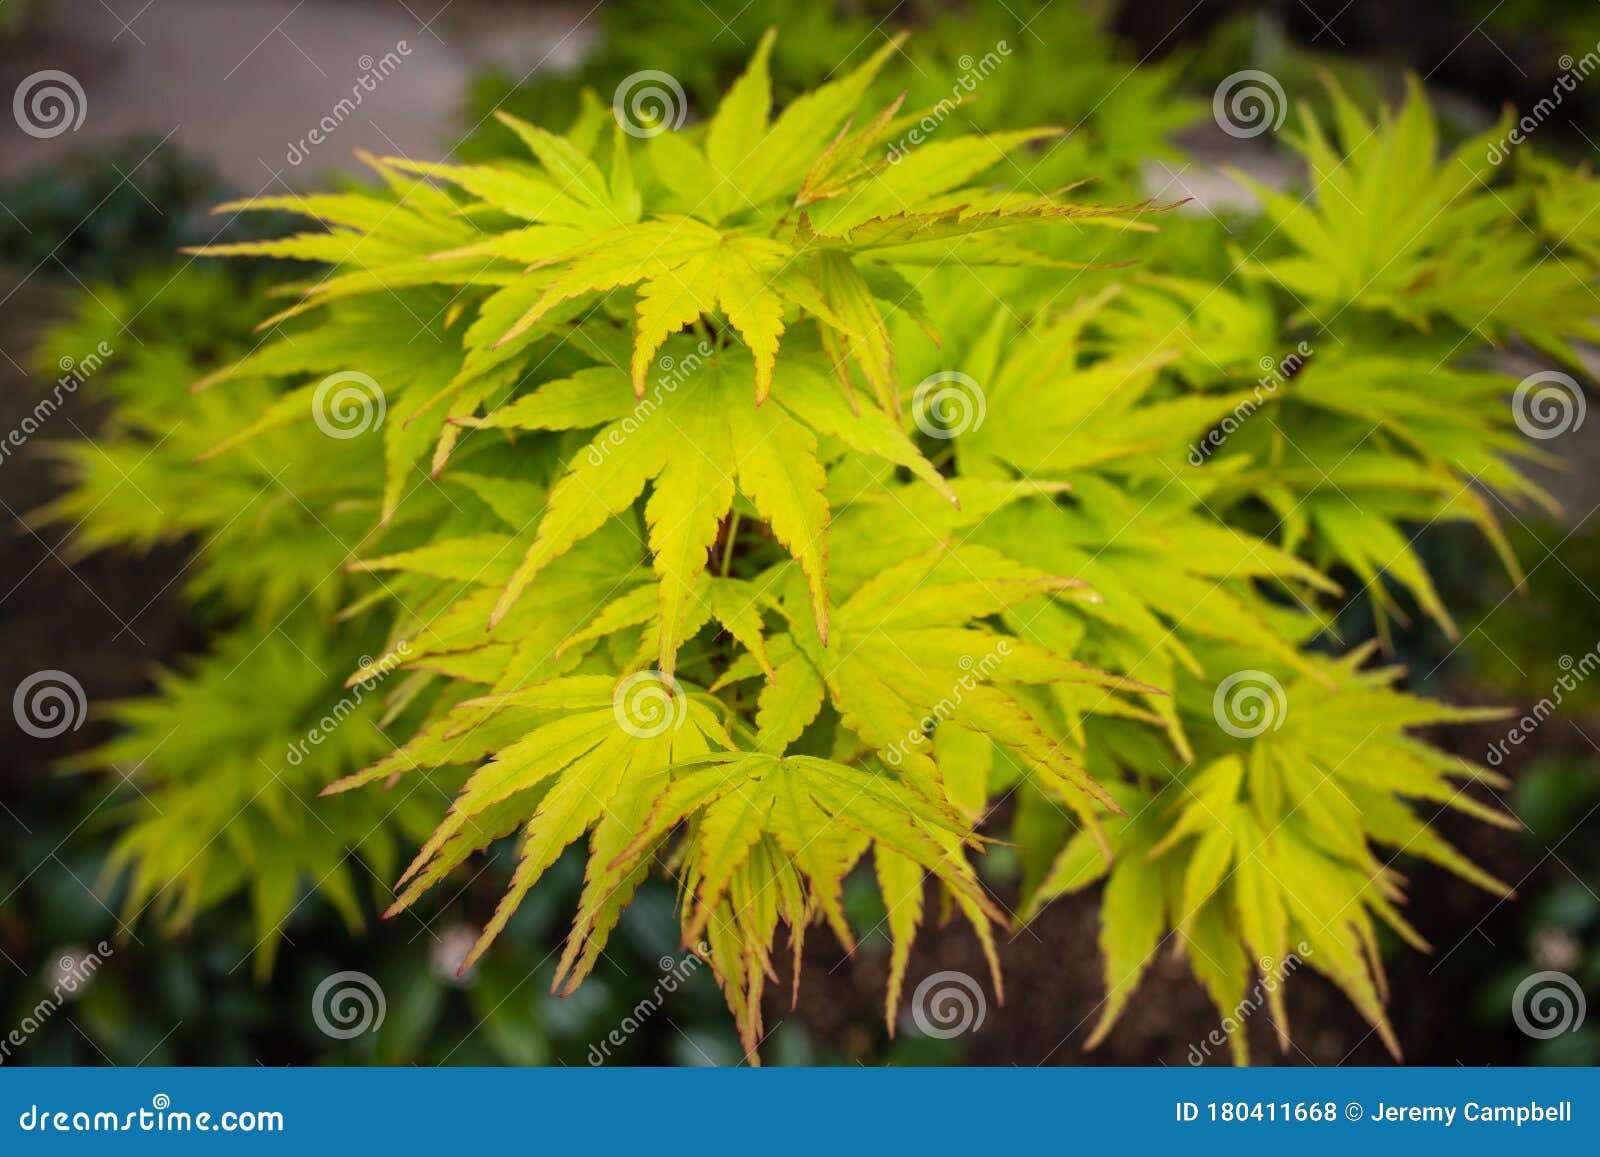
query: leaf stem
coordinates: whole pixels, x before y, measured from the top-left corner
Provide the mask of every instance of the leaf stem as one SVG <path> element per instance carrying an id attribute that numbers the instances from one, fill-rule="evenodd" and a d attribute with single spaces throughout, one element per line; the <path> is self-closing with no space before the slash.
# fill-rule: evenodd
<path id="1" fill-rule="evenodd" d="M 737 509 L 731 513 L 724 545 L 724 549 L 720 569 L 720 576 L 726 578 L 729 573 L 741 515 Z"/>

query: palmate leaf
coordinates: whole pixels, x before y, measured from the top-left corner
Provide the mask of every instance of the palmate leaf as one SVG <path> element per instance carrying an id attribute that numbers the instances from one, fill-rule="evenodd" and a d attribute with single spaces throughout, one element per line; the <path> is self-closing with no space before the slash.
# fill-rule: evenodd
<path id="1" fill-rule="evenodd" d="M 748 498 L 804 569 L 814 602 L 819 633 L 827 636 L 826 536 L 829 514 L 823 492 L 826 478 L 816 458 L 816 436 L 780 403 L 755 408 L 743 390 L 749 360 L 731 353 L 707 358 L 684 387 L 661 391 L 659 403 L 640 415 L 625 376 L 600 370 L 571 385 L 583 392 L 585 422 L 598 418 L 606 424 L 553 489 L 537 535 L 497 603 L 490 624 L 497 623 L 544 568 L 613 515 L 631 506 L 649 482 L 652 490 L 645 509 L 660 598 L 660 668 L 670 673 L 683 638 L 691 593 L 737 490 Z M 486 420 L 489 425 L 535 428 L 552 421 L 548 407 L 568 386 L 555 382 Z M 833 388 L 825 379 L 803 384 L 819 391 Z"/>
<path id="2" fill-rule="evenodd" d="M 470 855 L 517 827 L 523 828 L 521 858 L 508 891 L 465 962 L 466 968 L 493 942 L 528 891 L 568 845 L 594 830 L 593 857 L 613 853 L 623 832 L 614 825 L 639 818 L 640 792 L 649 792 L 670 765 L 707 753 L 711 745 L 732 746 L 710 704 L 666 679 L 644 689 L 645 701 L 630 698 L 630 687 L 611 677 L 574 675 L 519 691 L 461 703 L 428 744 L 413 744 L 409 757 L 429 763 L 466 761 L 494 752 L 468 780 L 447 816 L 400 879 L 404 887 L 389 912 L 401 912 Z M 340 793 L 388 775 L 386 761 L 332 786 L 329 793 Z M 594 923 L 600 914 L 588 892 L 580 918 Z M 591 863 L 591 877 L 606 865 Z M 604 935 L 597 923 L 591 933 Z"/>
<path id="3" fill-rule="evenodd" d="M 887 44 L 852 73 L 797 99 L 772 119 L 767 63 L 773 39 L 770 32 L 706 128 L 654 135 L 639 158 L 632 138 L 616 126 L 606 160 L 578 128 L 565 138 L 503 115 L 538 165 L 434 165 L 397 159 L 374 162 L 392 189 L 392 202 L 374 194 L 265 199 L 226 207 L 299 211 L 331 227 L 330 233 L 202 250 L 213 255 L 273 256 L 326 262 L 336 268 L 285 317 L 355 293 L 390 292 L 428 282 L 504 287 L 463 304 L 505 324 L 470 327 L 468 361 L 494 361 L 501 346 L 520 352 L 540 332 L 565 332 L 573 316 L 556 308 L 564 303 L 637 286 L 631 378 L 641 394 L 653 355 L 666 337 L 704 316 L 738 334 L 752 355 L 751 389 L 759 401 L 770 389 L 780 338 L 803 313 L 817 322 L 830 349 L 849 354 L 883 405 L 890 401 L 890 349 L 875 337 L 888 314 L 907 306 L 904 285 L 889 263 L 982 257 L 985 236 L 1055 218 L 1124 224 L 1125 210 L 1069 205 L 1048 197 L 999 194 L 969 186 L 972 180 L 1052 130 L 1037 130 L 935 142 L 895 166 L 883 159 L 882 141 L 893 122 L 879 118 L 871 131 L 848 134 L 849 119 L 895 45 Z M 470 199 L 463 205 L 423 182 L 424 177 L 448 181 Z M 1006 243 L 1004 261 L 1025 259 L 1027 248 Z M 467 389 L 471 375 L 453 381 L 451 389 Z"/>
<path id="4" fill-rule="evenodd" d="M 524 531 L 519 535 L 484 532 L 445 539 L 429 546 L 352 564 L 362 570 L 446 580 L 425 602 L 421 600 L 398 620 L 390 650 L 378 660 L 412 670 L 441 672 L 456 680 L 486 685 L 493 693 L 507 693 L 572 672 L 589 652 L 581 636 L 611 600 L 641 589 L 654 593 L 640 544 L 640 532 L 631 517 L 615 519 L 554 563 L 538 585 L 535 597 L 527 599 L 487 633 L 483 627 L 499 593 L 528 542 L 527 517 L 520 511 L 539 506 L 544 491 L 533 487 L 506 519 Z M 394 771 L 406 771 L 410 744 L 391 761 Z M 484 479 L 489 484 L 507 485 L 505 479 Z M 392 594 L 390 578 L 382 589 Z"/>
<path id="5" fill-rule="evenodd" d="M 431 824 L 433 790 L 400 792 L 387 801 L 357 796 L 318 808 L 316 794 L 331 776 L 352 770 L 391 745 L 380 728 L 384 698 L 394 689 L 378 684 L 342 692 L 335 674 L 356 665 L 358 639 L 328 640 L 318 617 L 301 611 L 264 638 L 248 628 L 223 635 L 215 650 L 176 672 L 159 672 L 153 694 L 109 705 L 119 733 L 112 740 L 65 765 L 71 771 L 114 768 L 135 790 L 119 805 L 123 827 L 107 863 L 108 875 L 129 874 L 124 917 L 155 916 L 170 930 L 184 930 L 207 909 L 234 901 L 246 903 L 253 919 L 256 975 L 267 975 L 304 888 L 320 894 L 353 930 L 363 926 L 363 897 L 375 895 L 399 864 L 401 851 Z M 449 786 L 455 773 L 444 772 L 438 782 Z"/>
<path id="6" fill-rule="evenodd" d="M 660 594 L 659 667 L 669 673 L 686 632 L 693 590 L 736 494 L 745 496 L 805 572 L 820 639 L 828 639 L 826 476 L 817 458 L 818 434 L 830 435 L 913 470 L 949 494 L 942 479 L 891 421 L 872 410 L 853 415 L 835 383 L 825 374 L 804 365 L 784 368 L 772 400 L 754 407 L 744 391 L 751 362 L 736 348 L 713 351 L 680 338 L 670 346 L 674 376 L 659 382 L 643 405 L 633 397 L 625 374 L 602 367 L 544 386 L 481 420 L 485 428 L 554 429 L 600 425 L 588 448 L 572 457 L 568 473 L 556 483 L 532 545 L 497 603 L 490 622 L 498 622 L 548 564 L 651 488 L 645 514 Z"/>
<path id="7" fill-rule="evenodd" d="M 1174 398 L 1151 396 L 1163 371 L 1179 357 L 1179 351 L 1158 348 L 1110 357 L 1096 357 L 1088 329 L 1099 321 L 1113 295 L 1102 294 L 1083 300 L 1054 318 L 1022 328 L 1009 310 L 991 309 L 992 321 L 968 373 L 980 383 L 985 405 L 984 420 L 956 442 L 964 473 L 990 477 L 1009 473 L 1070 480 L 1076 471 L 1117 465 L 1129 470 L 1127 460 L 1157 453 L 1176 461 L 1175 449 L 1196 438 L 1252 396 L 1245 392 L 1195 394 Z"/>
<path id="8" fill-rule="evenodd" d="M 1506 120 L 1440 157 L 1437 122 L 1418 80 L 1411 78 L 1407 99 L 1398 110 L 1384 109 L 1375 124 L 1336 86 L 1330 85 L 1338 139 L 1337 147 L 1306 107 L 1301 110 L 1303 133 L 1294 141 L 1309 164 L 1311 193 L 1304 199 L 1251 183 L 1269 219 L 1298 252 L 1244 265 L 1247 273 L 1277 281 L 1321 317 L 1348 304 L 1391 314 L 1421 328 L 1441 319 L 1466 332 L 1482 326 L 1494 341 L 1516 334 L 1576 366 L 1580 364 L 1570 340 L 1598 335 L 1590 309 L 1577 295 L 1583 277 L 1559 261 L 1544 261 L 1544 240 L 1522 221 L 1515 204 L 1490 186 L 1498 176 L 1492 150 L 1510 128 Z"/>
<path id="9" fill-rule="evenodd" d="M 1212 642 L 1249 646 L 1280 663 L 1301 665 L 1296 639 L 1315 630 L 1318 620 L 1308 615 L 1298 627 L 1256 590 L 1257 584 L 1272 583 L 1302 599 L 1337 588 L 1296 557 L 1246 534 L 1218 525 L 1209 514 L 1194 511 L 1194 493 L 1174 486 L 1124 494 L 1080 476 L 1074 493 L 1084 496 L 1081 505 L 1049 504 L 1036 500 L 1007 507 L 986 523 L 976 541 L 1005 547 L 1030 564 L 1083 581 L 1097 596 L 1094 602 L 1026 603 L 1007 616 L 1013 630 L 1038 644 L 1082 655 L 1085 659 L 1157 687 L 1174 687 L 1180 672 L 1205 673 L 1199 654 Z M 1163 722 L 1179 755 L 1192 752 L 1186 727 L 1168 695 L 1145 696 L 1144 706 Z"/>
<path id="10" fill-rule="evenodd" d="M 1265 351 L 1288 350 L 1295 345 L 1282 334 L 1282 321 L 1266 288 L 1255 283 L 1236 285 L 1189 277 L 1178 277 L 1139 272 L 1107 298 L 1106 307 L 1097 313 L 1087 343 L 1106 356 L 1117 356 L 1128 350 L 1177 350 L 1171 370 L 1193 388 L 1216 387 L 1233 377 L 1245 385 L 1262 377 Z"/>
<path id="11" fill-rule="evenodd" d="M 1501 512 L 1516 503 L 1553 509 L 1554 499 L 1527 476 L 1515 459 L 1542 460 L 1514 428 L 1514 412 L 1505 397 L 1515 383 L 1502 375 L 1441 368 L 1423 359 L 1333 354 L 1315 361 L 1279 390 L 1268 411 L 1242 424 L 1218 453 L 1217 461 L 1229 466 L 1209 501 L 1221 509 L 1259 495 L 1280 514 L 1283 545 L 1310 553 L 1321 569 L 1348 566 L 1370 594 L 1382 629 L 1390 618 L 1406 617 L 1386 586 L 1399 585 L 1448 633 L 1455 629 L 1412 544 L 1417 527 L 1443 521 L 1470 521 L 1485 535 L 1515 579 L 1521 572 L 1501 529 Z M 1425 379 L 1437 394 L 1422 398 L 1413 391 Z"/>
<path id="12" fill-rule="evenodd" d="M 273 624 L 305 600 L 331 616 L 349 591 L 335 576 L 352 549 L 366 544 L 379 508 L 382 449 L 376 438 L 348 444 L 346 470 L 328 471 L 325 446 L 296 429 L 268 432 L 244 451 L 202 471 L 193 461 L 237 430 L 241 414 L 267 409 L 296 383 L 271 376 L 243 378 L 231 396 L 215 391 L 191 394 L 180 387 L 214 368 L 216 358 L 238 358 L 252 347 L 247 320 L 254 313 L 254 295 L 222 272 L 160 268 L 118 287 L 96 287 L 72 322 L 51 333 L 35 357 L 41 372 L 59 376 L 61 363 L 101 348 L 116 351 L 93 369 L 91 390 L 115 402 L 112 415 L 91 441 L 62 439 L 40 447 L 60 466 L 68 486 L 27 518 L 30 523 L 50 522 L 72 533 L 60 551 L 69 560 L 114 547 L 143 553 L 157 544 L 178 544 L 187 538 L 202 545 L 183 572 L 183 587 L 193 598 L 209 597 Z M 428 495 L 418 495 L 411 507 L 420 516 L 439 515 Z"/>
<path id="13" fill-rule="evenodd" d="M 1053 722 L 1021 689 L 1040 686 L 1068 696 L 1077 688 L 1103 713 L 1121 710 L 1120 691 L 1160 696 L 1156 688 L 1088 667 L 1040 645 L 997 634 L 978 621 L 1024 603 L 1051 595 L 1085 598 L 1083 583 L 1016 563 L 990 548 L 951 545 L 913 535 L 914 552 L 864 582 L 853 583 L 849 597 L 832 609 L 833 636 L 825 645 L 815 626 L 807 582 L 783 564 L 745 583 L 700 574 L 691 588 L 686 630 L 697 631 L 715 616 L 749 654 L 726 670 L 717 685 L 765 675 L 754 722 L 758 749 L 779 754 L 815 719 L 825 700 L 837 710 L 845 727 L 935 797 L 946 792 L 924 732 L 936 721 L 971 727 L 1016 750 L 1052 792 L 1082 807 L 1082 793 L 1104 796 L 1053 733 Z M 660 606 L 639 590 L 614 598 L 589 627 L 570 636 L 565 646 L 640 629 L 647 640 L 659 634 Z M 842 524 L 846 549 L 873 542 L 881 553 L 895 548 L 872 514 L 892 517 L 891 510 L 869 507 L 851 511 Z M 966 487 L 962 518 L 980 518 L 997 501 L 980 488 Z M 757 621 L 776 614 L 777 625 L 760 630 Z M 951 509 L 939 501 L 924 513 L 932 515 Z"/>
<path id="14" fill-rule="evenodd" d="M 1376 946 L 1376 921 L 1416 947 L 1426 946 L 1397 908 L 1403 893 L 1392 860 L 1401 853 L 1431 860 L 1496 895 L 1507 889 L 1440 838 L 1416 810 L 1453 808 L 1504 827 L 1516 821 L 1465 792 L 1471 782 L 1503 788 L 1503 779 L 1407 736 L 1407 728 L 1497 716 L 1500 712 L 1446 708 L 1392 690 L 1396 670 L 1359 670 L 1370 647 L 1337 662 L 1322 661 L 1322 678 L 1282 679 L 1282 694 L 1260 735 L 1235 740 L 1217 727 L 1210 683 L 1197 688 L 1184 708 L 1203 753 L 1176 785 L 1128 807 L 1136 821 L 1105 821 L 1115 856 L 1110 879 L 1131 873 L 1123 888 L 1152 887 L 1166 916 L 1148 923 L 1147 908 L 1114 902 L 1109 887 L 1102 917 L 1111 1001 L 1093 1040 L 1101 1038 L 1169 930 L 1190 947 L 1192 963 L 1224 1018 L 1232 1016 L 1252 983 L 1267 995 L 1280 1042 L 1288 1048 L 1288 1027 L 1280 997 L 1284 972 L 1307 964 L 1338 984 L 1393 1052 L 1399 1048 L 1383 1011 L 1384 978 Z M 1082 833 L 1068 842 L 1024 912 L 1030 914 L 1051 897 L 1090 885 L 1104 872 Z M 1249 652 L 1220 654 L 1221 666 L 1244 661 Z M 1239 1060 L 1245 1059 L 1243 1033 L 1229 1035 Z"/>
<path id="15" fill-rule="evenodd" d="M 438 441 L 440 428 L 465 404 L 465 413 L 511 389 L 508 373 L 479 378 L 447 405 L 439 385 L 454 378 L 463 366 L 460 349 L 446 322 L 451 298 L 435 287 L 405 293 L 366 297 L 332 306 L 316 327 L 292 326 L 236 362 L 196 383 L 196 389 L 227 388 L 243 379 L 272 378 L 294 383 L 246 425 L 204 450 L 201 461 L 226 453 L 249 454 L 251 442 L 274 430 L 290 427 L 327 436 L 331 440 L 381 444 L 384 469 L 381 507 L 373 521 L 391 522 L 402 501 L 425 484 L 428 475 L 416 465 Z M 338 391 L 326 392 L 335 375 L 351 375 L 347 409 Z"/>
<path id="16" fill-rule="evenodd" d="M 890 566 L 856 590 L 834 613 L 834 641 L 825 648 L 811 625 L 796 614 L 794 583 L 780 589 L 789 633 L 773 640 L 773 649 L 787 660 L 789 647 L 811 666 L 803 681 L 820 680 L 843 725 L 929 795 L 950 798 L 926 732 L 948 722 L 983 733 L 1014 752 L 1045 790 L 1087 815 L 1086 799 L 1111 800 L 1055 732 L 1053 722 L 1023 690 L 1032 687 L 1082 687 L 1104 700 L 1117 691 L 1156 693 L 1152 687 L 1098 670 L 1029 642 L 995 633 L 974 623 L 1041 594 L 1078 591 L 1082 583 L 1023 566 L 986 547 L 940 547 Z M 774 686 L 782 690 L 784 667 L 780 665 Z"/>
<path id="17" fill-rule="evenodd" d="M 704 756 L 675 767 L 646 824 L 612 869 L 616 880 L 635 868 L 638 856 L 687 819 L 684 945 L 705 934 L 713 967 L 728 993 L 749 1061 L 758 1062 L 756 1048 L 762 1037 L 761 994 L 772 968 L 767 954 L 780 920 L 789 926 L 797 976 L 805 926 L 819 914 L 848 947 L 855 943 L 842 907 L 843 879 L 870 846 L 876 849 L 880 873 L 896 873 L 901 917 L 890 917 L 897 956 L 907 952 L 914 933 L 924 872 L 939 880 L 979 927 L 999 918 L 960 849 L 970 839 L 968 824 L 945 805 L 882 766 L 855 766 L 810 756 L 735 752 Z M 889 995 L 889 1016 L 897 1003 L 901 959 Z"/>
<path id="18" fill-rule="evenodd" d="M 643 397 L 649 366 L 665 338 L 705 315 L 724 314 L 752 353 L 757 401 L 769 392 L 786 305 L 804 305 L 816 298 L 815 292 L 785 295 L 781 273 L 794 253 L 768 238 L 727 236 L 690 217 L 672 217 L 620 228 L 591 243 L 496 344 L 512 341 L 543 318 L 553 306 L 584 294 L 640 283 L 636 343 L 631 360 L 633 391 Z"/>

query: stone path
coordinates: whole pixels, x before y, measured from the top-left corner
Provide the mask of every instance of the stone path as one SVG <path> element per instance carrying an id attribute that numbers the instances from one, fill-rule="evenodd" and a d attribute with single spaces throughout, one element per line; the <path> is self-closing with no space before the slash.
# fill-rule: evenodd
<path id="1" fill-rule="evenodd" d="M 25 134 L 12 117 L 0 118 L 0 181 L 60 160 L 66 154 L 137 134 L 171 142 L 214 166 L 229 183 L 249 193 L 282 182 L 297 189 L 317 184 L 329 171 L 356 168 L 355 149 L 436 159 L 465 132 L 463 98 L 473 74 L 493 65 L 519 77 L 536 69 L 571 68 L 598 31 L 592 5 L 487 3 L 482 0 L 53 0 L 35 33 L 0 53 L 0 92 L 12 96 L 24 78 L 44 68 L 68 73 L 83 89 L 80 127 L 42 140 Z"/>

